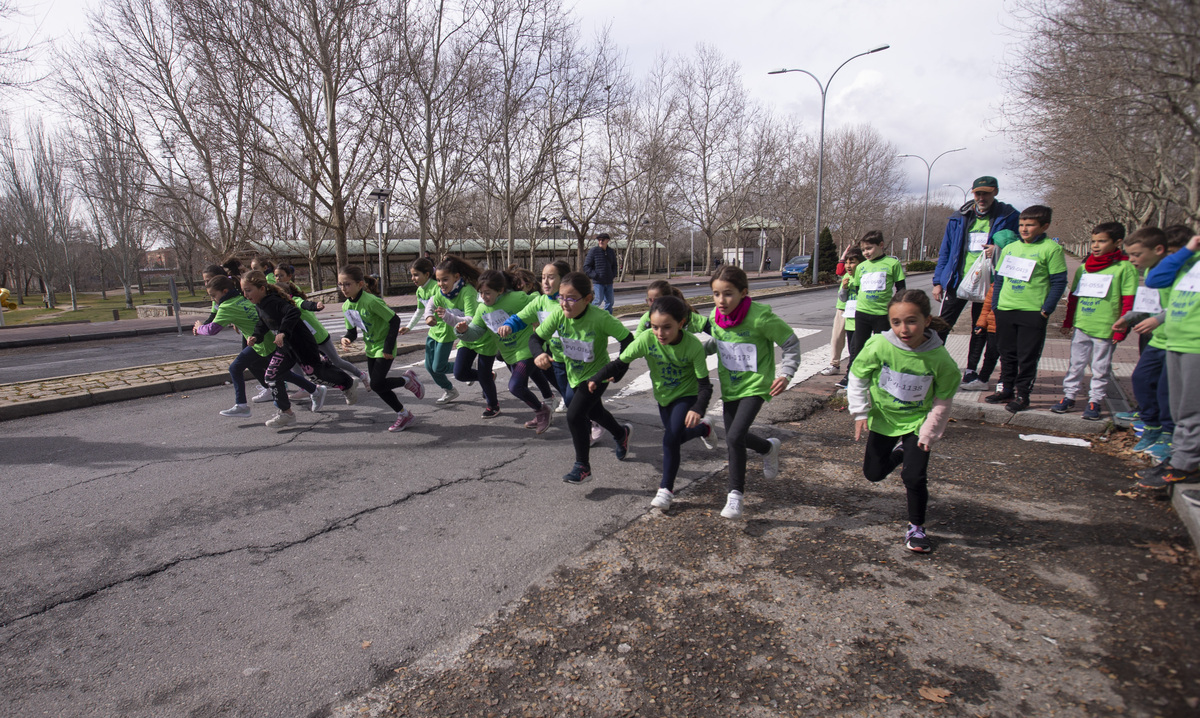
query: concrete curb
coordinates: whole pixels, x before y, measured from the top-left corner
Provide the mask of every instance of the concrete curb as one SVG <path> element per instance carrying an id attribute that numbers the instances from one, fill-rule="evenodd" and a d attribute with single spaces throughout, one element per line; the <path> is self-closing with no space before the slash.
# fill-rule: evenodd
<path id="1" fill-rule="evenodd" d="M 1172 507 L 1180 518 L 1191 537 L 1196 554 L 1200 556 L 1200 506 L 1191 502 L 1183 496 L 1184 491 L 1195 491 L 1200 490 L 1200 484 L 1180 484 L 1171 488 L 1171 501 Z"/>
<path id="2" fill-rule="evenodd" d="M 950 417 L 963 421 L 978 421 L 995 424 L 1068 434 L 1089 435 L 1105 433 L 1111 425 L 1111 421 L 1086 421 L 1077 414 L 1062 415 L 1041 411 L 1026 411 L 1013 414 L 1000 405 L 992 405 L 973 402 L 955 402 L 951 407 Z"/>
<path id="3" fill-rule="evenodd" d="M 127 338 L 177 332 L 177 327 L 158 327 L 154 328 L 133 329 L 89 334 L 71 334 L 11 340 L 0 339 L 0 350 L 37 346 L 111 339 Z"/>
<path id="4" fill-rule="evenodd" d="M 105 389 L 84 393 L 20 402 L 0 404 L 0 422 L 46 414 L 153 396 L 178 393 L 224 385 L 229 379 L 228 371 L 204 374 L 172 380 L 157 381 L 110 389 Z M 406 355 L 424 349 L 424 343 L 418 344 L 398 344 L 394 356 Z M 345 359 L 352 362 L 364 361 L 366 357 L 362 351 L 341 356 Z M 173 366 L 189 362 L 177 362 L 166 365 L 150 365 L 128 368 L 134 370 L 160 366 Z M 213 357 L 208 359 L 232 359 L 234 355 L 223 357 Z"/>

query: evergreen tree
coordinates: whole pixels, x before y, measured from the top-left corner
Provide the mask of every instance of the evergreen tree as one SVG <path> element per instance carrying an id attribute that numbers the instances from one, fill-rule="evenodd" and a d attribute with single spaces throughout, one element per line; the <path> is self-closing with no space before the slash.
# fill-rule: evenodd
<path id="1" fill-rule="evenodd" d="M 832 237 L 830 229 L 826 226 L 821 231 L 817 250 L 819 254 L 819 265 L 818 270 L 821 275 L 827 273 L 834 274 L 838 260 L 838 253 Z M 812 258 L 810 254 L 810 263 L 803 276 L 810 284 L 813 280 L 812 273 L 813 266 Z"/>

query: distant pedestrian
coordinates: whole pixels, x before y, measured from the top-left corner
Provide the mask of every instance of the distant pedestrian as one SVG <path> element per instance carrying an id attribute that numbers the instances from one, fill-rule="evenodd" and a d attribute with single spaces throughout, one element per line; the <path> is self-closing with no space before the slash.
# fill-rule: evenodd
<path id="1" fill-rule="evenodd" d="M 591 280 L 595 297 L 593 303 L 601 307 L 607 312 L 611 312 L 615 302 L 613 286 L 619 265 L 616 251 L 609 247 L 610 238 L 607 233 L 601 233 L 596 236 L 598 246 L 589 249 L 584 262 L 584 274 Z"/>
<path id="2" fill-rule="evenodd" d="M 765 270 L 770 271 L 772 267 L 772 258 L 768 255 L 765 259 Z"/>
<path id="3" fill-rule="evenodd" d="M 941 438 L 948 420 L 952 400 L 960 382 L 958 367 L 943 345 L 937 331 L 944 328 L 944 321 L 931 316 L 930 301 L 922 290 L 908 290 L 896 294 L 888 304 L 888 316 L 892 329 L 870 338 L 849 370 L 850 381 L 847 388 L 848 408 L 855 421 L 855 442 L 867 435 L 863 474 L 872 482 L 880 482 L 900 466 L 907 497 L 908 527 L 905 534 L 905 546 L 913 552 L 928 553 L 933 549 L 924 528 L 928 501 L 927 470 L 932 444 Z"/>

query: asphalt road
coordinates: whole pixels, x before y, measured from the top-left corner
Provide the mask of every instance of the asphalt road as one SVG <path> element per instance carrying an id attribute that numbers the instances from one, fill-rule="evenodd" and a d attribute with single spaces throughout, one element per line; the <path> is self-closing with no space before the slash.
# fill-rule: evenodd
<path id="1" fill-rule="evenodd" d="M 419 421 L 401 435 L 384 431 L 393 417 L 375 396 L 347 408 L 333 391 L 325 413 L 299 411 L 299 425 L 277 433 L 262 426 L 269 413 L 259 404 L 252 419 L 224 419 L 216 414 L 231 403 L 227 387 L 121 403 L 5 423 L 0 476 L 6 500 L 0 511 L 0 646 L 0 703 L 6 716 L 303 716 L 316 714 L 386 678 L 392 669 L 457 640 L 563 562 L 645 511 L 657 485 L 661 458 L 659 418 L 649 390 L 635 391 L 641 366 L 609 392 L 609 409 L 636 426 L 629 461 L 616 462 L 608 436 L 593 450 L 594 482 L 579 488 L 561 483 L 572 457 L 562 414 L 541 438 L 522 428 L 532 412 L 502 393 L 503 416 L 484 422 L 477 388 L 465 389 L 459 403 L 438 409 L 431 398 L 409 402 Z M 809 374 L 822 366 L 832 297 L 828 290 L 769 302 L 799 332 Z M 686 445 L 680 488 L 724 465 L 724 451 Z"/>

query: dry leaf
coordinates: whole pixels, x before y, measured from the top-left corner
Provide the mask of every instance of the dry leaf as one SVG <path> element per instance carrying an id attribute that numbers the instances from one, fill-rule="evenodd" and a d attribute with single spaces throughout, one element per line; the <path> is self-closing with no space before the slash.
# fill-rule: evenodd
<path id="1" fill-rule="evenodd" d="M 922 686 L 919 690 L 920 695 L 927 700 L 938 703 L 946 703 L 945 697 L 952 695 L 951 691 L 941 688 L 935 688 L 927 686 Z"/>
<path id="2" fill-rule="evenodd" d="M 1119 490 L 1115 492 L 1116 496 L 1131 498 L 1138 498 L 1138 494 L 1134 492 L 1128 492 Z"/>
<path id="3" fill-rule="evenodd" d="M 1167 603 L 1167 602 L 1161 599 L 1155 599 L 1154 604 L 1161 608 L 1166 608 L 1168 604 Z"/>
<path id="4" fill-rule="evenodd" d="M 368 649 L 372 645 L 372 641 L 366 640 L 362 642 L 361 647 L 364 649 Z"/>

